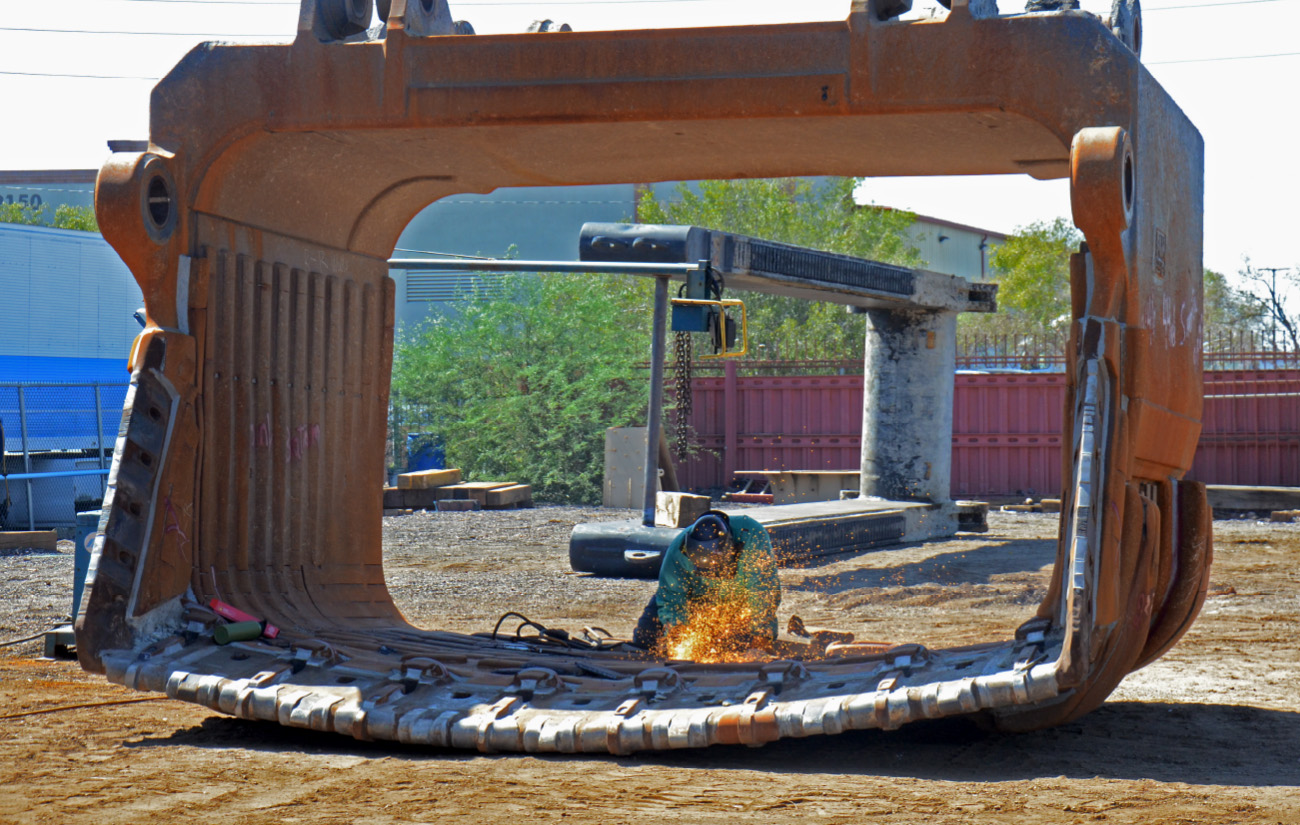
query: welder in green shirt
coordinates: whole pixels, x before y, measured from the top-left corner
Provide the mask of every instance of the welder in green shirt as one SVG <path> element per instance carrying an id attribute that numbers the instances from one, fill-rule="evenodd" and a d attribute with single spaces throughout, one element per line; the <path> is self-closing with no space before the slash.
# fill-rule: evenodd
<path id="1" fill-rule="evenodd" d="M 770 650 L 777 634 L 776 610 L 780 602 L 780 585 L 769 535 L 763 526 L 751 517 L 710 510 L 676 538 L 667 550 L 660 569 L 658 589 L 645 608 L 632 637 L 635 645 L 674 658 L 708 661 L 722 661 L 754 657 Z"/>

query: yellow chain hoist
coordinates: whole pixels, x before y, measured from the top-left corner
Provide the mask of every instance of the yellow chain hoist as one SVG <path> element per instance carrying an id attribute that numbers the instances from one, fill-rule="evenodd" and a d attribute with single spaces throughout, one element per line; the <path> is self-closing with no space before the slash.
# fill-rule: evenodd
<path id="1" fill-rule="evenodd" d="M 741 357 L 747 354 L 747 314 L 743 301 L 722 298 L 723 282 L 707 262 L 702 261 L 699 271 L 691 273 L 679 291 L 679 296 L 672 299 L 670 327 L 673 332 L 704 333 L 709 335 L 713 349 L 713 354 L 699 356 L 700 360 Z"/>

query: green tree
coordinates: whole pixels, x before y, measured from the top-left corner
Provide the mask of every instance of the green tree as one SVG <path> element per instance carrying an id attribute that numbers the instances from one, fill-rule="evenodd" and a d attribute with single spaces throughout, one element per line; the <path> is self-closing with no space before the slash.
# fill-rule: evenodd
<path id="1" fill-rule="evenodd" d="M 1225 274 L 1206 268 L 1203 277 L 1203 310 L 1204 338 L 1208 342 L 1259 330 L 1262 317 L 1266 314 L 1260 300 L 1249 292 L 1231 286 Z"/>
<path id="2" fill-rule="evenodd" d="M 991 253 L 990 258 L 999 287 L 999 313 L 985 316 L 969 314 L 960 318 L 964 332 L 988 332 L 1015 337 L 1063 334 L 1070 319 L 1069 258 L 1078 248 L 1083 235 L 1065 218 L 1059 217 L 1050 222 L 1039 222 L 1021 228 Z M 1285 303 L 1270 295 L 1269 288 L 1248 265 L 1239 276 L 1250 286 L 1259 287 L 1258 293 L 1232 286 L 1222 273 L 1206 268 L 1203 274 L 1203 313 L 1204 335 L 1207 342 L 1262 329 L 1266 318 Z"/>
<path id="3" fill-rule="evenodd" d="M 1245 299 L 1252 308 L 1255 321 L 1253 330 L 1267 336 L 1270 347 L 1300 353 L 1300 314 L 1293 309 L 1293 297 L 1300 289 L 1300 267 L 1287 267 L 1275 269 L 1253 267 L 1248 258 L 1238 275 L 1246 285 L 1245 291 L 1236 293 Z"/>
<path id="4" fill-rule="evenodd" d="M 100 232 L 93 208 L 61 204 L 56 209 L 50 225 L 58 228 L 89 232 Z"/>
<path id="5" fill-rule="evenodd" d="M 24 204 L 0 204 L 0 223 L 9 223 L 25 225 L 43 225 L 57 228 L 91 232 L 99 231 L 93 208 L 62 204 L 57 207 L 53 216 L 47 219 L 48 209 L 45 205 L 33 208 Z"/>
<path id="6" fill-rule="evenodd" d="M 519 275 L 503 277 L 501 291 L 480 291 L 454 313 L 428 320 L 420 329 L 401 335 L 396 351 L 393 372 L 393 399 L 396 408 L 419 408 L 427 430 L 444 438 L 447 461 L 475 480 L 518 480 L 532 484 L 538 499 L 595 503 L 601 498 L 604 429 L 644 423 L 647 394 L 646 372 L 636 367 L 648 356 L 652 282 L 646 279 L 560 275 Z"/>
<path id="7" fill-rule="evenodd" d="M 45 225 L 46 221 L 42 219 L 47 209 L 43 206 L 33 208 L 25 204 L 15 203 L 0 204 L 0 223 L 7 223 L 25 225 Z"/>
<path id="8" fill-rule="evenodd" d="M 400 420 L 443 437 L 448 461 L 476 479 L 528 481 L 543 500 L 592 502 L 600 500 L 605 428 L 644 424 L 648 374 L 638 367 L 648 356 L 652 281 L 602 276 L 518 276 L 502 278 L 503 289 L 474 294 L 456 313 L 436 318 L 398 337 L 393 370 L 393 401 Z M 704 182 L 698 192 L 682 187 L 680 202 L 662 203 L 649 196 L 640 203 L 640 221 L 655 223 L 687 223 L 903 264 L 920 264 L 919 254 L 904 233 L 915 217 L 909 213 L 855 206 L 852 179 L 831 179 L 817 185 L 803 180 Z M 844 357 L 862 353 L 862 323 L 839 306 L 748 294 L 743 298 L 751 309 L 751 342 L 769 342 L 769 357 L 793 351 L 803 357 Z"/>
<path id="9" fill-rule="evenodd" d="M 643 223 L 687 224 L 908 266 L 924 265 L 919 252 L 912 244 L 906 230 L 916 221 L 913 213 L 856 204 L 853 194 L 859 181 L 849 178 L 826 178 L 815 182 L 805 179 L 777 179 L 699 182 L 697 191 L 683 184 L 677 188 L 674 201 L 661 201 L 648 191 L 639 202 L 638 219 Z M 861 319 L 846 314 L 843 306 L 748 292 L 742 296 L 749 315 L 751 355 L 770 358 L 841 358 L 861 356 L 864 336 Z"/>
<path id="10" fill-rule="evenodd" d="M 979 326 L 1020 333 L 1035 332 L 1047 333 L 1062 330 L 1070 321 L 1070 289 L 1069 258 L 1078 248 L 1083 235 L 1063 216 L 1049 222 L 1040 221 L 1019 229 L 994 249 L 989 258 L 998 284 L 998 314 L 981 319 L 968 318 L 965 326 Z"/>

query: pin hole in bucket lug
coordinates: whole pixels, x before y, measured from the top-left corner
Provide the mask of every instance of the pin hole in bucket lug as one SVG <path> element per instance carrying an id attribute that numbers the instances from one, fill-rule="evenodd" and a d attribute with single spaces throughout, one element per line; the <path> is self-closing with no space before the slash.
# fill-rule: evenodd
<path id="1" fill-rule="evenodd" d="M 156 155 L 150 155 L 141 165 L 139 172 L 141 219 L 147 234 L 154 243 L 163 244 L 170 239 L 178 223 L 177 190 L 166 160 Z"/>
<path id="2" fill-rule="evenodd" d="M 1133 221 L 1136 183 L 1135 178 L 1134 159 L 1131 145 L 1126 139 L 1124 149 L 1122 165 L 1122 188 L 1124 213 L 1130 227 Z"/>

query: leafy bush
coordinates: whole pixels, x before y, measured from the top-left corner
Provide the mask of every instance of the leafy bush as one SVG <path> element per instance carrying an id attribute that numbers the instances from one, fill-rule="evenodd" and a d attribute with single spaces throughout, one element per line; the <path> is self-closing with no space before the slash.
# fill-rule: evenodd
<path id="1" fill-rule="evenodd" d="M 853 194 L 859 180 L 834 176 L 814 182 L 806 179 L 779 179 L 702 181 L 697 186 L 698 192 L 680 184 L 673 202 L 661 202 L 648 191 L 639 203 L 638 216 L 642 222 L 691 225 L 906 266 L 923 266 L 919 251 L 912 244 L 906 230 L 916 221 L 914 213 L 856 204 Z M 740 295 L 748 310 L 751 358 L 861 358 L 865 341 L 862 318 L 848 315 L 840 305 L 751 292 Z"/>
<path id="2" fill-rule="evenodd" d="M 609 427 L 644 425 L 649 374 L 638 366 L 649 358 L 653 281 L 646 279 L 590 275 L 506 276 L 503 289 L 480 292 L 453 314 L 435 318 L 398 337 L 393 368 L 393 400 L 398 422 L 409 431 L 425 431 L 443 439 L 446 461 L 476 480 L 513 480 L 532 484 L 537 499 L 590 503 L 601 499 L 604 431 Z M 855 205 L 852 195 L 856 180 L 832 177 L 816 185 L 804 180 L 705 181 L 697 193 L 682 186 L 680 202 L 662 203 L 650 196 L 640 202 L 640 221 L 691 224 L 903 264 L 921 263 L 904 230 L 915 220 L 910 213 Z M 750 344 L 768 342 L 767 356 L 832 357 L 861 356 L 863 323 L 836 305 L 748 293 L 742 296 L 750 310 Z"/>
<path id="3" fill-rule="evenodd" d="M 51 219 L 46 219 L 48 208 L 44 205 L 33 207 L 19 203 L 0 204 L 0 223 L 50 226 L 57 228 L 91 232 L 99 232 L 93 209 L 65 204 L 59 205 Z"/>
<path id="4" fill-rule="evenodd" d="M 396 408 L 419 407 L 425 429 L 444 438 L 448 466 L 458 466 L 473 480 L 514 480 L 532 484 L 536 498 L 553 501 L 593 503 L 601 500 L 605 428 L 644 424 L 648 389 L 646 372 L 636 367 L 649 357 L 652 281 L 597 275 L 505 275 L 501 291 L 480 292 L 455 313 L 429 320 L 421 329 L 400 336 L 394 359 L 393 396 Z"/>

